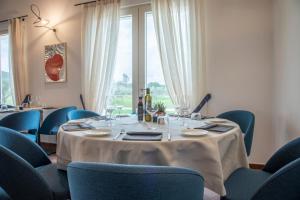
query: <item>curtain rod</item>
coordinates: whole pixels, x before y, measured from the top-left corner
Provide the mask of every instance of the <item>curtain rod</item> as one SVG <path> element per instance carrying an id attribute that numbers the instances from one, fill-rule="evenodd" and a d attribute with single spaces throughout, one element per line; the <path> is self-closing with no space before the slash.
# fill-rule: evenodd
<path id="1" fill-rule="evenodd" d="M 73 6 L 78 6 L 88 4 L 98 2 L 95 0 L 94 1 L 90 1 L 76 4 Z"/>
<path id="2" fill-rule="evenodd" d="M 0 21 L 0 23 L 6 22 L 10 20 L 11 19 L 20 18 L 24 18 L 28 17 L 28 15 L 24 15 L 22 16 L 16 17 L 3 20 Z"/>
<path id="3" fill-rule="evenodd" d="M 76 4 L 73 6 L 78 6 L 88 4 L 94 3 L 98 1 L 101 1 L 99 0 L 92 0 L 94 1 L 89 1 Z M 139 4 L 134 4 L 136 5 L 140 5 L 147 4 L 150 2 L 146 2 Z M 123 6 L 126 7 L 132 7 L 130 6 Z"/>

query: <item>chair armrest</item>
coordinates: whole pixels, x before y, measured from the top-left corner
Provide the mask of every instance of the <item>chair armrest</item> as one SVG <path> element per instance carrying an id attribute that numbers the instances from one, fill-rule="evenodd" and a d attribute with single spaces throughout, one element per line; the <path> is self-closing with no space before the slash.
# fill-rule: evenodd
<path id="1" fill-rule="evenodd" d="M 35 199 L 52 200 L 53 198 L 51 190 L 47 184 L 31 165 L 19 156 L 10 150 L 0 145 L 0 185 L 7 193 L 12 199 L 22 199 L 26 200 Z"/>
<path id="2" fill-rule="evenodd" d="M 285 145 L 278 150 L 268 161 L 265 166 L 263 170 L 268 172 L 270 173 L 274 173 L 286 165 L 295 160 L 299 158 L 300 158 L 300 138 L 298 138 L 294 140 Z"/>
<path id="3" fill-rule="evenodd" d="M 300 199 L 300 195 L 299 191 L 300 183 L 299 181 L 300 177 L 300 158 L 299 158 L 283 167 L 275 173 L 269 178 L 266 181 L 258 190 L 251 199 L 253 200 L 270 199 L 276 200 L 287 199 Z"/>

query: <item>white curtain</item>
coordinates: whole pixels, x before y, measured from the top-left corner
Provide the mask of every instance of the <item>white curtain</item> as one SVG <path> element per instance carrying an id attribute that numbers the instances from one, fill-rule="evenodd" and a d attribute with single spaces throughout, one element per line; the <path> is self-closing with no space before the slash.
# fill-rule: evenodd
<path id="1" fill-rule="evenodd" d="M 96 3 L 83 6 L 82 42 L 82 61 L 83 59 L 82 67 L 82 90 L 87 109 L 99 112 L 103 111 L 107 97 L 110 92 L 114 69 L 117 46 L 117 42 L 119 29 L 120 15 L 120 0 L 101 0 Z"/>
<path id="2" fill-rule="evenodd" d="M 198 104 L 205 93 L 205 70 L 203 46 L 202 42 L 203 32 L 201 5 L 202 0 L 152 0 L 152 10 L 161 59 L 164 77 L 169 94 L 174 104 L 179 106 L 188 105 L 193 109 Z"/>
<path id="3" fill-rule="evenodd" d="M 28 92 L 28 75 L 26 47 L 26 22 L 22 19 L 17 18 L 9 20 L 9 26 L 8 30 L 9 34 L 9 62 L 11 73 L 11 78 L 12 82 L 11 85 L 15 102 L 16 105 L 20 105 L 23 99 Z"/>

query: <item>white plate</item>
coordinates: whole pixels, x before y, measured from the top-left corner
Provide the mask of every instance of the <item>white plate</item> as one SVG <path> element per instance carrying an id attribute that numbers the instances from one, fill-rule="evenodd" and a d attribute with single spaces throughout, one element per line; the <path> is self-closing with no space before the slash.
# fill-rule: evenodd
<path id="1" fill-rule="evenodd" d="M 199 129 L 183 129 L 182 131 L 182 135 L 187 136 L 203 136 L 208 134 L 208 131 Z"/>
<path id="2" fill-rule="evenodd" d="M 110 134 L 111 134 L 111 129 L 104 128 L 100 128 L 98 129 L 86 131 L 88 132 L 84 135 L 86 136 L 93 137 L 99 137 L 106 136 Z"/>

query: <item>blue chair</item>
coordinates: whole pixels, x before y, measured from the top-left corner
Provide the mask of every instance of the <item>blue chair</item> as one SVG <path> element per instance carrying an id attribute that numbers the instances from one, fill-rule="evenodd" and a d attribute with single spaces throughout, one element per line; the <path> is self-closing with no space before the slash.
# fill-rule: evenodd
<path id="1" fill-rule="evenodd" d="M 239 200 L 263 200 L 267 199 L 278 200 L 293 200 L 300 199 L 300 194 L 299 190 L 300 186 L 300 137 L 290 142 L 281 148 L 271 157 L 262 170 L 256 170 L 244 168 L 241 168 L 232 173 L 228 179 L 226 180 L 225 185 L 227 195 L 222 199 Z"/>
<path id="2" fill-rule="evenodd" d="M 234 110 L 236 111 L 231 111 L 223 113 L 217 116 L 217 118 L 221 118 L 226 119 L 232 121 L 236 123 L 240 126 L 242 132 L 245 134 L 244 139 L 245 146 L 248 157 L 250 155 L 253 137 L 254 128 L 255 122 L 255 118 L 254 114 L 248 111 L 238 110 Z"/>
<path id="3" fill-rule="evenodd" d="M 69 198 L 69 191 L 66 171 L 57 170 L 57 166 L 50 161 L 46 154 L 41 148 L 41 147 L 18 132 L 4 127 L 0 127 L 0 197 L 4 196 L 8 196 L 15 200 L 22 199 L 65 199 Z"/>
<path id="4" fill-rule="evenodd" d="M 11 199 L 7 193 L 0 187 L 0 200 L 10 200 Z"/>
<path id="5" fill-rule="evenodd" d="M 67 107 L 59 109 L 49 114 L 42 124 L 41 128 L 39 130 L 39 134 L 52 135 L 56 135 L 60 126 L 65 123 L 67 122 L 67 116 L 68 112 L 78 109 L 74 106 L 70 106 L 72 107 Z"/>
<path id="6" fill-rule="evenodd" d="M 91 111 L 83 110 L 73 110 L 71 111 L 67 114 L 68 120 L 74 120 L 86 118 L 101 116 L 99 114 Z"/>
<path id="7" fill-rule="evenodd" d="M 7 116 L 3 118 L 0 122 L 0 126 L 6 127 L 20 132 L 21 131 L 27 131 L 28 133 L 24 135 L 30 139 L 35 142 L 39 142 L 38 136 L 38 132 L 40 125 L 41 114 L 40 111 L 36 110 L 30 110 L 32 111 L 27 111 L 14 113 Z"/>
<path id="8" fill-rule="evenodd" d="M 204 181 L 201 175 L 194 171 L 187 169 L 171 167 L 153 166 L 124 165 L 116 164 L 84 163 L 75 162 L 68 165 L 68 176 L 71 195 L 71 200 L 84 200 L 88 199 L 99 200 L 110 200 L 114 199 L 131 200 L 152 200 L 156 199 L 169 200 L 181 200 L 185 199 L 192 200 L 203 200 Z"/>

